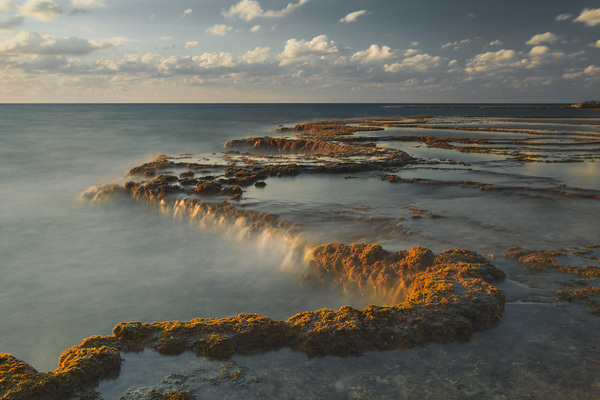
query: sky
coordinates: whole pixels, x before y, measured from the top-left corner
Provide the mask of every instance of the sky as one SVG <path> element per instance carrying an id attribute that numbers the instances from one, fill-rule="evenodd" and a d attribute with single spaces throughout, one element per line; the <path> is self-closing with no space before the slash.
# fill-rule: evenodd
<path id="1" fill-rule="evenodd" d="M 510 0 L 498 1 L 476 0 L 158 0 L 0 0 L 0 103 L 61 102 L 200 102 L 283 102 L 478 103 L 569 103 L 600 98 L 600 10 L 597 0 Z"/>

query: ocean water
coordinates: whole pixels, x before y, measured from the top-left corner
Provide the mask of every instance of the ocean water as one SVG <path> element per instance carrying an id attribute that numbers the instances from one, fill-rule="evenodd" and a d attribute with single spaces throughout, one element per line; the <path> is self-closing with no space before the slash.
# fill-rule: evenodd
<path id="1" fill-rule="evenodd" d="M 331 292 L 314 293 L 304 290 L 295 282 L 304 265 L 290 254 L 290 242 L 269 235 L 247 238 L 235 227 L 203 226 L 127 198 L 116 197 L 107 202 L 91 203 L 81 195 L 107 183 L 124 182 L 128 170 L 161 155 L 220 153 L 226 141 L 237 138 L 270 135 L 273 128 L 317 120 L 429 115 L 446 116 L 529 116 L 525 130 L 541 122 L 536 116 L 572 116 L 567 126 L 561 118 L 541 127 L 557 132 L 599 132 L 600 115 L 594 110 L 554 109 L 392 107 L 380 104 L 78 105 L 0 105 L 0 228 L 0 352 L 13 354 L 41 371 L 54 370 L 61 352 L 90 336 L 110 334 L 113 327 L 123 321 L 187 320 L 197 317 L 224 317 L 250 311 L 283 320 L 299 312 L 325 307 L 336 309 L 348 303 L 361 308 L 371 301 Z M 335 175 L 309 175 L 269 179 L 267 189 L 247 188 L 243 203 L 248 208 L 275 213 L 302 226 L 302 238 L 312 245 L 334 241 L 380 243 L 390 251 L 424 244 L 436 252 L 459 246 L 493 256 L 495 264 L 504 269 L 510 279 L 499 285 L 508 295 L 506 317 L 498 329 L 477 333 L 469 344 L 439 344 L 405 352 L 371 353 L 362 358 L 307 360 L 304 355 L 286 351 L 249 358 L 235 358 L 263 380 L 262 389 L 244 389 L 243 393 L 230 384 L 220 392 L 200 385 L 210 398 L 276 396 L 276 388 L 284 382 L 299 392 L 314 383 L 308 393 L 315 394 L 328 378 L 331 385 L 323 390 L 323 397 L 393 398 L 407 378 L 432 385 L 436 374 L 446 374 L 444 385 L 432 387 L 432 394 L 451 381 L 471 385 L 472 392 L 454 385 L 449 393 L 501 394 L 502 373 L 482 365 L 481 354 L 504 361 L 503 371 L 512 363 L 531 372 L 540 388 L 561 370 L 536 371 L 531 358 L 547 363 L 563 361 L 586 379 L 569 383 L 580 393 L 591 394 L 600 381 L 593 377 L 600 359 L 592 350 L 600 345 L 595 333 L 600 327 L 600 318 L 587 314 L 581 305 L 558 302 L 553 292 L 572 277 L 556 273 L 532 274 L 510 260 L 499 257 L 513 246 L 551 249 L 600 243 L 598 200 L 528 193 L 492 193 L 454 185 L 389 184 L 370 173 L 357 173 L 350 179 Z M 600 175 L 596 160 L 573 163 L 518 163 L 496 155 L 465 153 L 403 142 L 383 142 L 378 145 L 403 149 L 416 157 L 469 163 L 468 167 L 411 166 L 399 172 L 402 177 L 452 181 L 477 181 L 512 187 L 548 188 L 557 183 L 589 190 L 600 190 Z M 104 399 L 119 398 L 132 384 L 148 385 L 153 382 L 137 382 L 128 365 L 161 364 L 156 355 L 128 355 L 121 379 L 102 385 Z M 372 224 L 335 219 L 340 213 L 366 220 L 372 216 L 401 220 L 404 235 L 393 235 Z M 523 117 L 479 124 L 485 127 L 522 127 Z M 411 206 L 441 213 L 444 218 L 411 218 Z M 286 369 L 295 365 L 303 371 L 292 383 Z M 482 366 L 476 374 L 483 383 L 473 388 L 473 365 Z M 169 359 L 165 362 L 181 366 L 201 361 Z M 599 145 L 584 145 L 581 150 L 599 154 Z M 359 379 L 360 388 L 348 389 L 352 377 Z M 518 348 L 513 358 L 499 349 Z M 422 360 L 417 368 L 406 360 Z"/>

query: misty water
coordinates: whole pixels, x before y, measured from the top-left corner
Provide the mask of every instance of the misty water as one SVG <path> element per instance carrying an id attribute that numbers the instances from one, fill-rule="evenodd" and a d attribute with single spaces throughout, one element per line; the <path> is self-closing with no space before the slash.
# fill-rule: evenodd
<path id="1" fill-rule="evenodd" d="M 333 356 L 315 360 L 287 350 L 250 357 L 234 357 L 234 362 L 247 368 L 248 381 L 255 378 L 261 382 L 243 386 L 220 380 L 223 365 L 187 355 L 176 358 L 159 356 L 151 352 L 126 355 L 120 379 L 102 383 L 99 390 L 105 399 L 116 399 L 134 388 L 154 385 L 174 373 L 196 375 L 187 383 L 202 397 L 222 398 L 296 396 L 331 398 L 388 398 L 402 392 L 406 398 L 427 398 L 446 390 L 450 398 L 510 393 L 515 396 L 530 389 L 553 394 L 571 391 L 591 395 L 600 387 L 598 331 L 600 318 L 587 313 L 581 305 L 557 301 L 554 292 L 572 276 L 552 272 L 536 274 L 501 256 L 512 246 L 552 249 L 600 243 L 597 224 L 600 219 L 598 200 L 525 192 L 490 192 L 454 185 L 390 183 L 369 172 L 341 175 L 307 175 L 268 179 L 266 188 L 247 187 L 242 204 L 249 209 L 273 213 L 301 227 L 298 239 L 266 234 L 247 237 L 238 227 L 207 224 L 118 195 L 105 202 L 88 202 L 85 194 L 106 183 L 125 183 L 128 170 L 160 155 L 197 154 L 213 157 L 229 139 L 269 135 L 279 125 L 292 126 L 306 121 L 438 114 L 520 116 L 518 109 L 445 109 L 393 108 L 376 104 L 288 105 L 0 105 L 0 163 L 2 167 L 0 221 L 0 352 L 13 354 L 41 371 L 54 370 L 61 352 L 90 336 L 110 334 L 114 326 L 123 321 L 162 321 L 256 313 L 283 320 L 301 311 L 345 306 L 365 307 L 372 300 L 330 291 L 308 291 L 296 283 L 306 255 L 296 252 L 299 239 L 306 248 L 331 241 L 378 243 L 393 252 L 421 244 L 437 252 L 458 247 L 478 251 L 507 273 L 509 279 L 497 285 L 508 295 L 504 321 L 497 328 L 477 333 L 468 343 L 437 344 L 404 351 L 369 353 L 359 358 L 341 359 Z M 397 173 L 404 178 L 482 182 L 507 187 L 550 188 L 559 184 L 592 190 L 600 190 L 600 177 L 596 160 L 574 163 L 520 163 L 495 154 L 460 153 L 409 142 L 381 142 L 377 145 L 402 149 L 415 157 L 438 160 L 440 165 L 412 165 Z M 532 117 L 552 115 L 586 117 L 568 120 L 574 132 L 599 133 L 597 113 L 591 110 L 526 109 L 529 119 L 494 118 L 482 126 L 519 128 L 536 129 L 541 120 Z M 399 234 L 367 221 L 396 220 Z M 442 218 L 414 218 L 414 208 L 438 213 Z M 547 128 L 569 132 L 571 127 L 554 118 Z M 505 384 L 516 376 L 509 366 L 532 379 Z M 506 134 L 482 133 L 482 137 L 511 137 Z M 583 150 L 598 154 L 598 146 L 583 146 Z M 419 387 L 431 384 L 429 395 Z M 459 136 L 477 136 L 474 131 Z"/>

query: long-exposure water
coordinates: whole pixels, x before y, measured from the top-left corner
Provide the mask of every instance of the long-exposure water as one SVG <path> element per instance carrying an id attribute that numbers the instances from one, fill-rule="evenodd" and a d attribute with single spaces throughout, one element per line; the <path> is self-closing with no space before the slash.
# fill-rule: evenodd
<path id="1" fill-rule="evenodd" d="M 308 291 L 297 284 L 303 261 L 292 257 L 290 241 L 266 233 L 249 239 L 235 226 L 204 225 L 170 210 L 164 211 L 119 195 L 106 202 L 87 202 L 96 186 L 125 181 L 128 170 L 160 155 L 201 154 L 211 158 L 230 139 L 269 135 L 279 125 L 291 126 L 308 121 L 373 117 L 440 116 L 440 124 L 464 124 L 463 115 L 498 117 L 479 120 L 477 127 L 490 128 L 490 132 L 443 131 L 449 136 L 518 139 L 518 134 L 493 132 L 493 128 L 549 130 L 556 138 L 555 148 L 561 148 L 561 133 L 599 133 L 600 115 L 595 110 L 528 108 L 399 108 L 376 104 L 223 104 L 215 105 L 0 105 L 0 152 L 2 205 L 0 211 L 0 352 L 13 354 L 41 371 L 54 370 L 61 352 L 92 335 L 107 335 L 120 321 L 162 321 L 256 313 L 283 320 L 303 310 L 369 305 L 371 300 L 333 292 Z M 403 178 L 427 179 L 429 183 L 390 183 L 369 172 L 341 175 L 307 175 L 269 179 L 267 189 L 247 188 L 242 203 L 249 209 L 272 212 L 303 227 L 302 239 L 313 245 L 335 241 L 375 243 L 394 251 L 422 244 L 437 253 L 449 248 L 467 248 L 493 258 L 494 264 L 505 271 L 509 278 L 498 286 L 508 295 L 504 321 L 495 329 L 478 333 L 466 344 L 437 344 L 405 351 L 370 353 L 361 358 L 312 360 L 289 350 L 233 359 L 262 383 L 242 388 L 226 383 L 206 387 L 208 377 L 219 376 L 222 365 L 186 356 L 164 359 L 149 352 L 126 356 L 121 379 L 101 385 L 104 399 L 118 398 L 132 387 L 150 385 L 175 372 L 201 376 L 189 385 L 210 398 L 302 396 L 328 398 L 392 398 L 401 392 L 405 398 L 434 398 L 445 390 L 449 398 L 486 397 L 532 392 L 566 398 L 570 390 L 578 398 L 596 398 L 600 385 L 599 318 L 586 312 L 581 305 L 557 300 L 554 292 L 573 277 L 555 272 L 534 273 L 501 256 L 512 247 L 555 249 L 600 244 L 597 226 L 600 216 L 598 198 L 582 198 L 523 191 L 518 188 L 548 189 L 563 186 L 600 191 L 599 144 L 583 144 L 572 153 L 596 155 L 570 163 L 523 162 L 495 153 L 471 153 L 428 147 L 415 142 L 387 141 L 377 145 L 401 149 L 414 157 L 439 160 L 441 164 L 410 165 L 398 173 Z M 403 234 L 392 234 L 367 221 L 397 220 Z M 494 192 L 463 184 L 442 184 L 438 182 L 481 182 L 513 189 Z M 559 152 L 529 144 L 531 153 L 554 157 Z M 417 209 L 438 213 L 442 218 L 413 218 Z M 411 135 L 441 135 L 417 128 L 404 132 Z M 530 381 L 511 372 L 511 367 L 530 376 Z M 418 389 L 430 384 L 429 392 Z"/>

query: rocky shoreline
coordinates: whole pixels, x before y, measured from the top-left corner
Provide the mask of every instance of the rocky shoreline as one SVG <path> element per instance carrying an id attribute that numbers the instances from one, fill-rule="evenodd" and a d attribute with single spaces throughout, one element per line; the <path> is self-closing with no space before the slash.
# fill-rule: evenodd
<path id="1" fill-rule="evenodd" d="M 467 341 L 475 332 L 493 326 L 502 320 L 505 298 L 504 293 L 488 283 L 504 279 L 504 273 L 492 265 L 489 261 L 475 253 L 459 249 L 446 251 L 436 257 L 429 249 L 415 248 L 409 252 L 387 253 L 378 246 L 330 244 L 316 249 L 314 255 L 317 260 L 311 272 L 327 280 L 349 280 L 350 273 L 334 270 L 323 274 L 322 270 L 331 266 L 358 264 L 366 271 L 373 273 L 376 265 L 378 275 L 389 274 L 385 282 L 377 283 L 383 288 L 400 283 L 413 289 L 405 302 L 391 306 L 370 306 L 360 311 L 347 305 L 336 311 L 328 309 L 299 313 L 285 321 L 277 321 L 255 314 L 242 314 L 228 318 L 206 319 L 200 318 L 185 322 L 175 321 L 156 323 L 126 322 L 114 327 L 113 335 L 92 337 L 63 353 L 56 370 L 49 373 L 39 373 L 32 367 L 10 355 L 0 355 L 0 392 L 4 399 L 64 399 L 97 385 L 100 380 L 119 375 L 122 352 L 138 352 L 148 348 L 171 356 L 190 350 L 199 356 L 222 360 L 237 354 L 252 354 L 287 347 L 303 352 L 310 357 L 333 355 L 341 356 L 358 355 L 368 350 L 386 350 L 401 349 L 434 342 Z"/>
<path id="2" fill-rule="evenodd" d="M 9 354 L 0 354 L 0 393 L 3 399 L 63 399 L 78 395 L 81 400 L 102 379 L 119 375 L 122 353 L 153 349 L 163 354 L 175 355 L 188 351 L 211 359 L 226 360 L 234 355 L 259 353 L 286 347 L 305 353 L 308 357 L 360 355 L 366 351 L 403 349 L 434 342 L 466 341 L 476 332 L 495 326 L 504 318 L 505 294 L 491 284 L 505 279 L 504 273 L 481 255 L 465 249 L 447 250 L 437 255 L 423 246 L 396 252 L 387 251 L 377 244 L 357 244 L 327 243 L 314 247 L 307 269 L 298 279 L 305 288 L 336 288 L 376 299 L 378 304 L 361 309 L 345 306 L 338 310 L 324 309 L 299 313 L 284 321 L 273 320 L 266 316 L 245 314 L 224 318 L 146 323 L 124 322 L 115 327 L 112 335 L 91 337 L 63 353 L 55 371 L 43 374 Z M 363 132 L 380 132 L 389 127 L 428 129 L 460 129 L 473 132 L 477 129 L 426 126 L 427 117 L 314 122 L 276 130 L 280 137 L 258 137 L 228 141 L 223 155 L 200 162 L 190 161 L 188 154 L 177 157 L 160 156 L 153 161 L 131 169 L 127 182 L 122 185 L 108 185 L 95 192 L 93 198 L 121 193 L 160 208 L 172 208 L 191 217 L 206 216 L 233 224 L 242 223 L 250 233 L 271 230 L 283 235 L 298 235 L 302 227 L 275 214 L 257 211 L 238 205 L 247 187 L 267 187 L 269 178 L 305 174 L 344 174 L 377 170 L 381 179 L 394 183 L 409 181 L 397 175 L 398 168 L 425 163 L 400 150 L 377 146 L 382 141 L 416 141 L 431 147 L 470 152 L 493 152 L 507 155 L 511 148 L 527 145 L 527 141 L 504 143 L 480 139 L 456 138 L 449 140 L 431 136 L 369 136 Z M 443 184 L 519 193 L 524 191 L 589 199 L 600 199 L 597 191 L 562 187 L 558 189 L 501 188 L 469 182 L 425 182 L 412 179 L 412 183 Z M 516 259 L 531 268 L 549 267 L 587 277 L 598 277 L 598 268 L 565 270 L 558 267 L 554 257 L 563 254 L 534 252 L 516 248 L 506 256 Z M 567 290 L 557 294 L 563 299 L 581 301 L 596 310 L 597 287 Z M 523 162 L 538 162 L 544 158 L 512 152 L 510 156 Z M 588 143 L 597 144 L 599 134 L 584 135 Z M 179 393 L 166 398 L 194 398 L 191 394 Z M 577 162 L 589 155 L 571 158 Z M 526 135 L 536 133 L 511 130 Z"/>

